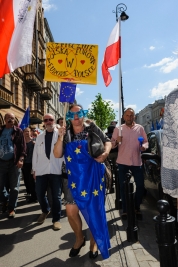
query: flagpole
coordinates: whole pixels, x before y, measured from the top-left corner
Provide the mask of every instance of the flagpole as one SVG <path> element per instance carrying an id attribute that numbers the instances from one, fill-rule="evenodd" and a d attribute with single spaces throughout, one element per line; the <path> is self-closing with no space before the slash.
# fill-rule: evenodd
<path id="1" fill-rule="evenodd" d="M 64 109 L 64 113 L 63 126 L 66 125 L 66 116 L 68 104 L 68 102 L 65 102 Z"/>
<path id="2" fill-rule="evenodd" d="M 119 128 L 118 126 L 119 130 L 119 136 L 121 136 L 121 104 L 122 106 L 121 101 L 121 59 L 120 57 L 119 64 L 119 109 L 118 113 L 119 119 Z"/>
<path id="3" fill-rule="evenodd" d="M 122 85 L 121 63 L 121 40 L 120 41 L 120 51 L 119 68 L 119 109 L 118 113 L 119 119 L 119 136 L 121 136 L 121 109 L 123 109 L 122 104 L 123 106 L 122 100 L 123 96 L 122 87 L 121 89 Z M 127 6 L 125 4 L 121 3 L 116 6 L 116 11 L 113 10 L 113 13 L 116 13 L 116 22 L 120 21 L 119 22 L 120 38 L 121 38 L 121 21 L 124 21 L 128 19 L 130 17 L 124 12 L 127 10 Z M 118 17 L 118 13 L 121 13 L 120 17 Z M 122 91 L 122 95 L 121 93 Z"/>

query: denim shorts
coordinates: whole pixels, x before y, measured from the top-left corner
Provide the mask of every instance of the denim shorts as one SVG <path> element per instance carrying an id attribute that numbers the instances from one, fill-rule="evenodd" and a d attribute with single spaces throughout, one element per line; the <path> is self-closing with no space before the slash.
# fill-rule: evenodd
<path id="1" fill-rule="evenodd" d="M 74 199 L 73 198 L 70 188 L 68 188 L 68 179 L 63 178 L 63 185 L 64 199 L 64 205 L 69 204 L 76 204 Z"/>

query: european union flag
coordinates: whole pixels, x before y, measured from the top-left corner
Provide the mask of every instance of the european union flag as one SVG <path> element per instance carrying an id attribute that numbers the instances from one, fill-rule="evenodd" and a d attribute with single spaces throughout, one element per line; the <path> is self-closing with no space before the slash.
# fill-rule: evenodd
<path id="1" fill-rule="evenodd" d="M 66 168 L 68 176 L 68 186 L 77 205 L 79 209 L 84 217 L 95 240 L 103 258 L 104 259 L 108 258 L 109 256 L 110 241 L 107 224 L 105 209 L 105 180 L 104 176 L 105 168 L 104 164 L 98 163 L 89 155 L 88 150 L 87 140 L 81 140 L 79 141 L 74 141 L 66 144 L 65 149 L 65 154 Z"/>
<path id="2" fill-rule="evenodd" d="M 64 82 L 61 82 L 60 92 L 59 101 L 62 102 L 74 103 L 75 99 L 76 85 L 76 84 Z"/>
<path id="3" fill-rule="evenodd" d="M 25 112 L 24 116 L 20 125 L 20 128 L 23 130 L 29 126 L 30 114 L 30 108 L 28 107 Z"/>

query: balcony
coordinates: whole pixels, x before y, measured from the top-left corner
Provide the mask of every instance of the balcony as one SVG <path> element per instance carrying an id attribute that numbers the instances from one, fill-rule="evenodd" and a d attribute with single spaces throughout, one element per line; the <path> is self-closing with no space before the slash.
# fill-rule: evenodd
<path id="1" fill-rule="evenodd" d="M 29 87 L 34 91 L 41 91 L 42 87 L 42 82 L 36 74 L 32 72 L 33 73 L 27 73 L 26 72 L 25 77 L 26 85 L 27 83 Z"/>
<path id="2" fill-rule="evenodd" d="M 10 108 L 12 105 L 12 97 L 13 93 L 1 85 L 0 86 L 0 109 L 10 109 Z"/>
<path id="3" fill-rule="evenodd" d="M 43 115 L 40 111 L 36 110 L 31 110 L 30 113 L 30 124 L 41 124 L 43 120 Z"/>
<path id="4" fill-rule="evenodd" d="M 53 96 L 53 93 L 51 89 L 51 85 L 50 82 L 47 82 L 45 87 L 43 87 L 40 93 L 41 94 L 41 98 L 44 100 L 51 100 Z"/>

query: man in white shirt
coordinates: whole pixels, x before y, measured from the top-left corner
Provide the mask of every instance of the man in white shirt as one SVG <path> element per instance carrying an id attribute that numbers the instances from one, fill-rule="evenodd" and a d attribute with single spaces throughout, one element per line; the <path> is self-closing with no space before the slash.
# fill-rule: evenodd
<path id="1" fill-rule="evenodd" d="M 43 121 L 45 126 L 45 131 L 37 137 L 33 153 L 32 166 L 34 173 L 34 178 L 36 181 L 36 194 L 42 210 L 42 214 L 40 216 L 37 221 L 39 223 L 43 223 L 50 212 L 50 206 L 46 196 L 47 187 L 50 186 L 52 194 L 52 212 L 53 220 L 52 218 L 53 226 L 53 230 L 60 230 L 61 228 L 60 220 L 61 212 L 61 193 L 62 177 L 61 173 L 62 159 L 60 158 L 55 158 L 53 152 L 54 145 L 57 141 L 58 137 L 58 130 L 55 126 L 55 121 L 53 115 L 49 114 L 45 114 Z"/>

